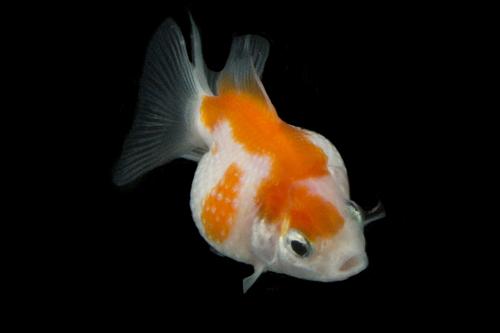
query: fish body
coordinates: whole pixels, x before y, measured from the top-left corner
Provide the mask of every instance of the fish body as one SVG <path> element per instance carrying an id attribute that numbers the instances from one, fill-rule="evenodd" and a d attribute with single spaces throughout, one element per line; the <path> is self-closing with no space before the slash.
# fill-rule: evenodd
<path id="1" fill-rule="evenodd" d="M 244 280 L 244 291 L 248 290 L 262 272 L 269 270 L 305 279 L 321 281 L 338 281 L 358 273 L 368 266 L 363 229 L 366 219 L 362 211 L 350 199 L 346 168 L 338 151 L 328 140 L 319 134 L 288 124 L 279 117 L 260 80 L 269 51 L 269 42 L 258 36 L 249 35 L 235 38 L 225 68 L 219 73 L 209 71 L 203 61 L 200 38 L 196 25 L 192 21 L 192 62 L 188 56 L 183 37 L 176 23 L 168 19 L 162 25 L 151 41 L 147 54 L 138 105 L 138 111 L 115 172 L 115 183 L 122 185 L 173 159 L 181 157 L 197 161 L 198 165 L 192 185 L 190 205 L 195 223 L 200 233 L 217 252 L 234 259 L 254 266 L 254 274 Z"/>

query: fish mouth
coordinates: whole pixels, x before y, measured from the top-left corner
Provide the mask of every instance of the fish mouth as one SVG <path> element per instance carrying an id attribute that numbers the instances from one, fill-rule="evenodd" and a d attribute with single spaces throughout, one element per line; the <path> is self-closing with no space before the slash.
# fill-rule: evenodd
<path id="1" fill-rule="evenodd" d="M 312 281 L 329 283 L 328 282 L 342 281 L 358 274 L 367 268 L 368 264 L 368 260 L 366 254 L 356 254 L 358 255 L 346 256 L 345 260 L 340 261 L 340 264 L 335 265 L 337 268 L 329 270 L 328 272 L 322 272 L 306 267 L 302 267 L 291 270 L 282 270 L 277 267 L 268 267 L 267 270 L 273 272 L 290 276 L 295 278 Z"/>
<path id="2" fill-rule="evenodd" d="M 353 276 L 358 274 L 367 268 L 368 264 L 368 260 L 366 254 L 355 254 L 357 255 L 346 256 L 344 260 L 340 261 L 340 264 L 339 264 L 324 276 L 320 276 L 316 279 L 310 279 L 325 282 L 329 282 L 342 281 L 347 279 Z"/>

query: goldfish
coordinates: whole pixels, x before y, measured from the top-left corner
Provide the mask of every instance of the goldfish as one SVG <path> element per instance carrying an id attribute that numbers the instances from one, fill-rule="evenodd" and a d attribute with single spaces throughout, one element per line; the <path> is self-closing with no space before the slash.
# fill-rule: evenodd
<path id="1" fill-rule="evenodd" d="M 261 81 L 270 46 L 265 38 L 255 35 L 234 37 L 226 64 L 220 72 L 211 71 L 204 62 L 199 30 L 191 17 L 191 59 L 188 53 L 183 35 L 177 24 L 170 18 L 164 21 L 153 36 L 147 50 L 139 91 L 136 114 L 113 174 L 114 184 L 121 186 L 139 178 L 149 171 L 180 157 L 198 162 L 191 189 L 190 206 L 194 222 L 201 235 L 216 252 L 240 262 L 252 265 L 255 272 L 243 280 L 243 292 L 247 291 L 263 272 L 270 271 L 308 280 L 327 282 L 344 280 L 364 270 L 368 264 L 363 231 L 366 224 L 385 215 L 381 204 L 367 214 L 350 199 L 347 171 L 341 156 L 333 144 L 321 134 L 288 124 L 279 117 Z"/>

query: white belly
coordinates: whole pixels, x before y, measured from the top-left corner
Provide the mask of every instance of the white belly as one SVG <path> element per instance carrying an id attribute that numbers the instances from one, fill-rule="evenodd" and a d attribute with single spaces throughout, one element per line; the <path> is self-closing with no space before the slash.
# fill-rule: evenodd
<path id="1" fill-rule="evenodd" d="M 257 208 L 255 202 L 256 193 L 259 186 L 269 173 L 271 165 L 269 156 L 250 154 L 232 138 L 231 129 L 227 123 L 222 123 L 213 131 L 211 149 L 200 160 L 193 180 L 190 203 L 194 221 L 201 234 L 210 245 L 223 254 L 236 260 L 247 263 L 253 263 L 253 256 L 250 245 L 251 240 L 250 229 L 257 216 Z M 207 235 L 202 219 L 204 203 L 211 192 L 220 182 L 226 172 L 231 165 L 236 165 L 241 171 L 241 177 L 236 197 L 232 200 L 236 211 L 228 237 L 223 242 L 216 242 Z M 221 196 L 220 200 L 228 200 Z"/>

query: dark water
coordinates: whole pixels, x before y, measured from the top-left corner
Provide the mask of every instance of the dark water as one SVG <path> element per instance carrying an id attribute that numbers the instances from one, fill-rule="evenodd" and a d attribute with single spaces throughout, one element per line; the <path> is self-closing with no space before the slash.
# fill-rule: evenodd
<path id="1" fill-rule="evenodd" d="M 441 93 L 442 50 L 448 39 L 432 9 L 356 6 L 349 8 L 332 6 L 299 4 L 269 7 L 267 3 L 221 5 L 173 4 L 165 2 L 161 5 L 123 6 L 68 12 L 67 19 L 77 30 L 69 33 L 79 59 L 71 64 L 83 96 L 75 103 L 86 134 L 83 154 L 84 176 L 72 181 L 78 189 L 78 208 L 69 207 L 64 241 L 68 250 L 58 251 L 56 266 L 65 272 L 56 279 L 63 286 L 65 302 L 81 304 L 90 317 L 116 318 L 141 313 L 165 315 L 171 306 L 193 314 L 208 309 L 271 307 L 290 309 L 292 315 L 326 302 L 329 307 L 320 307 L 327 313 L 356 313 L 384 311 L 383 302 L 388 312 L 410 315 L 405 308 L 423 301 L 429 306 L 421 312 L 427 315 L 438 313 L 439 306 L 453 296 L 442 273 L 444 265 L 451 265 L 445 252 L 435 250 L 440 240 L 427 227 L 439 223 L 433 214 L 434 204 L 441 194 L 434 184 L 440 169 L 436 158 L 447 151 L 429 138 L 437 131 L 436 120 L 444 105 L 433 97 Z M 190 26 L 185 9 L 190 9 L 202 35 L 206 60 L 210 68 L 218 70 L 224 65 L 233 34 L 257 33 L 271 41 L 270 55 L 264 74 L 263 83 L 281 118 L 288 122 L 320 133 L 332 141 L 343 156 L 350 178 L 352 198 L 368 210 L 380 200 L 386 205 L 387 217 L 368 226 L 365 234 L 370 265 L 364 272 L 343 282 L 323 283 L 300 280 L 273 273 L 265 273 L 246 295 L 242 295 L 241 280 L 253 271 L 250 267 L 213 254 L 194 226 L 189 206 L 190 188 L 196 164 L 185 160 L 178 160 L 153 171 L 137 183 L 122 190 L 111 184 L 111 169 L 119 154 L 123 140 L 131 124 L 146 45 L 154 31 L 165 18 L 173 17 L 187 35 Z"/>

